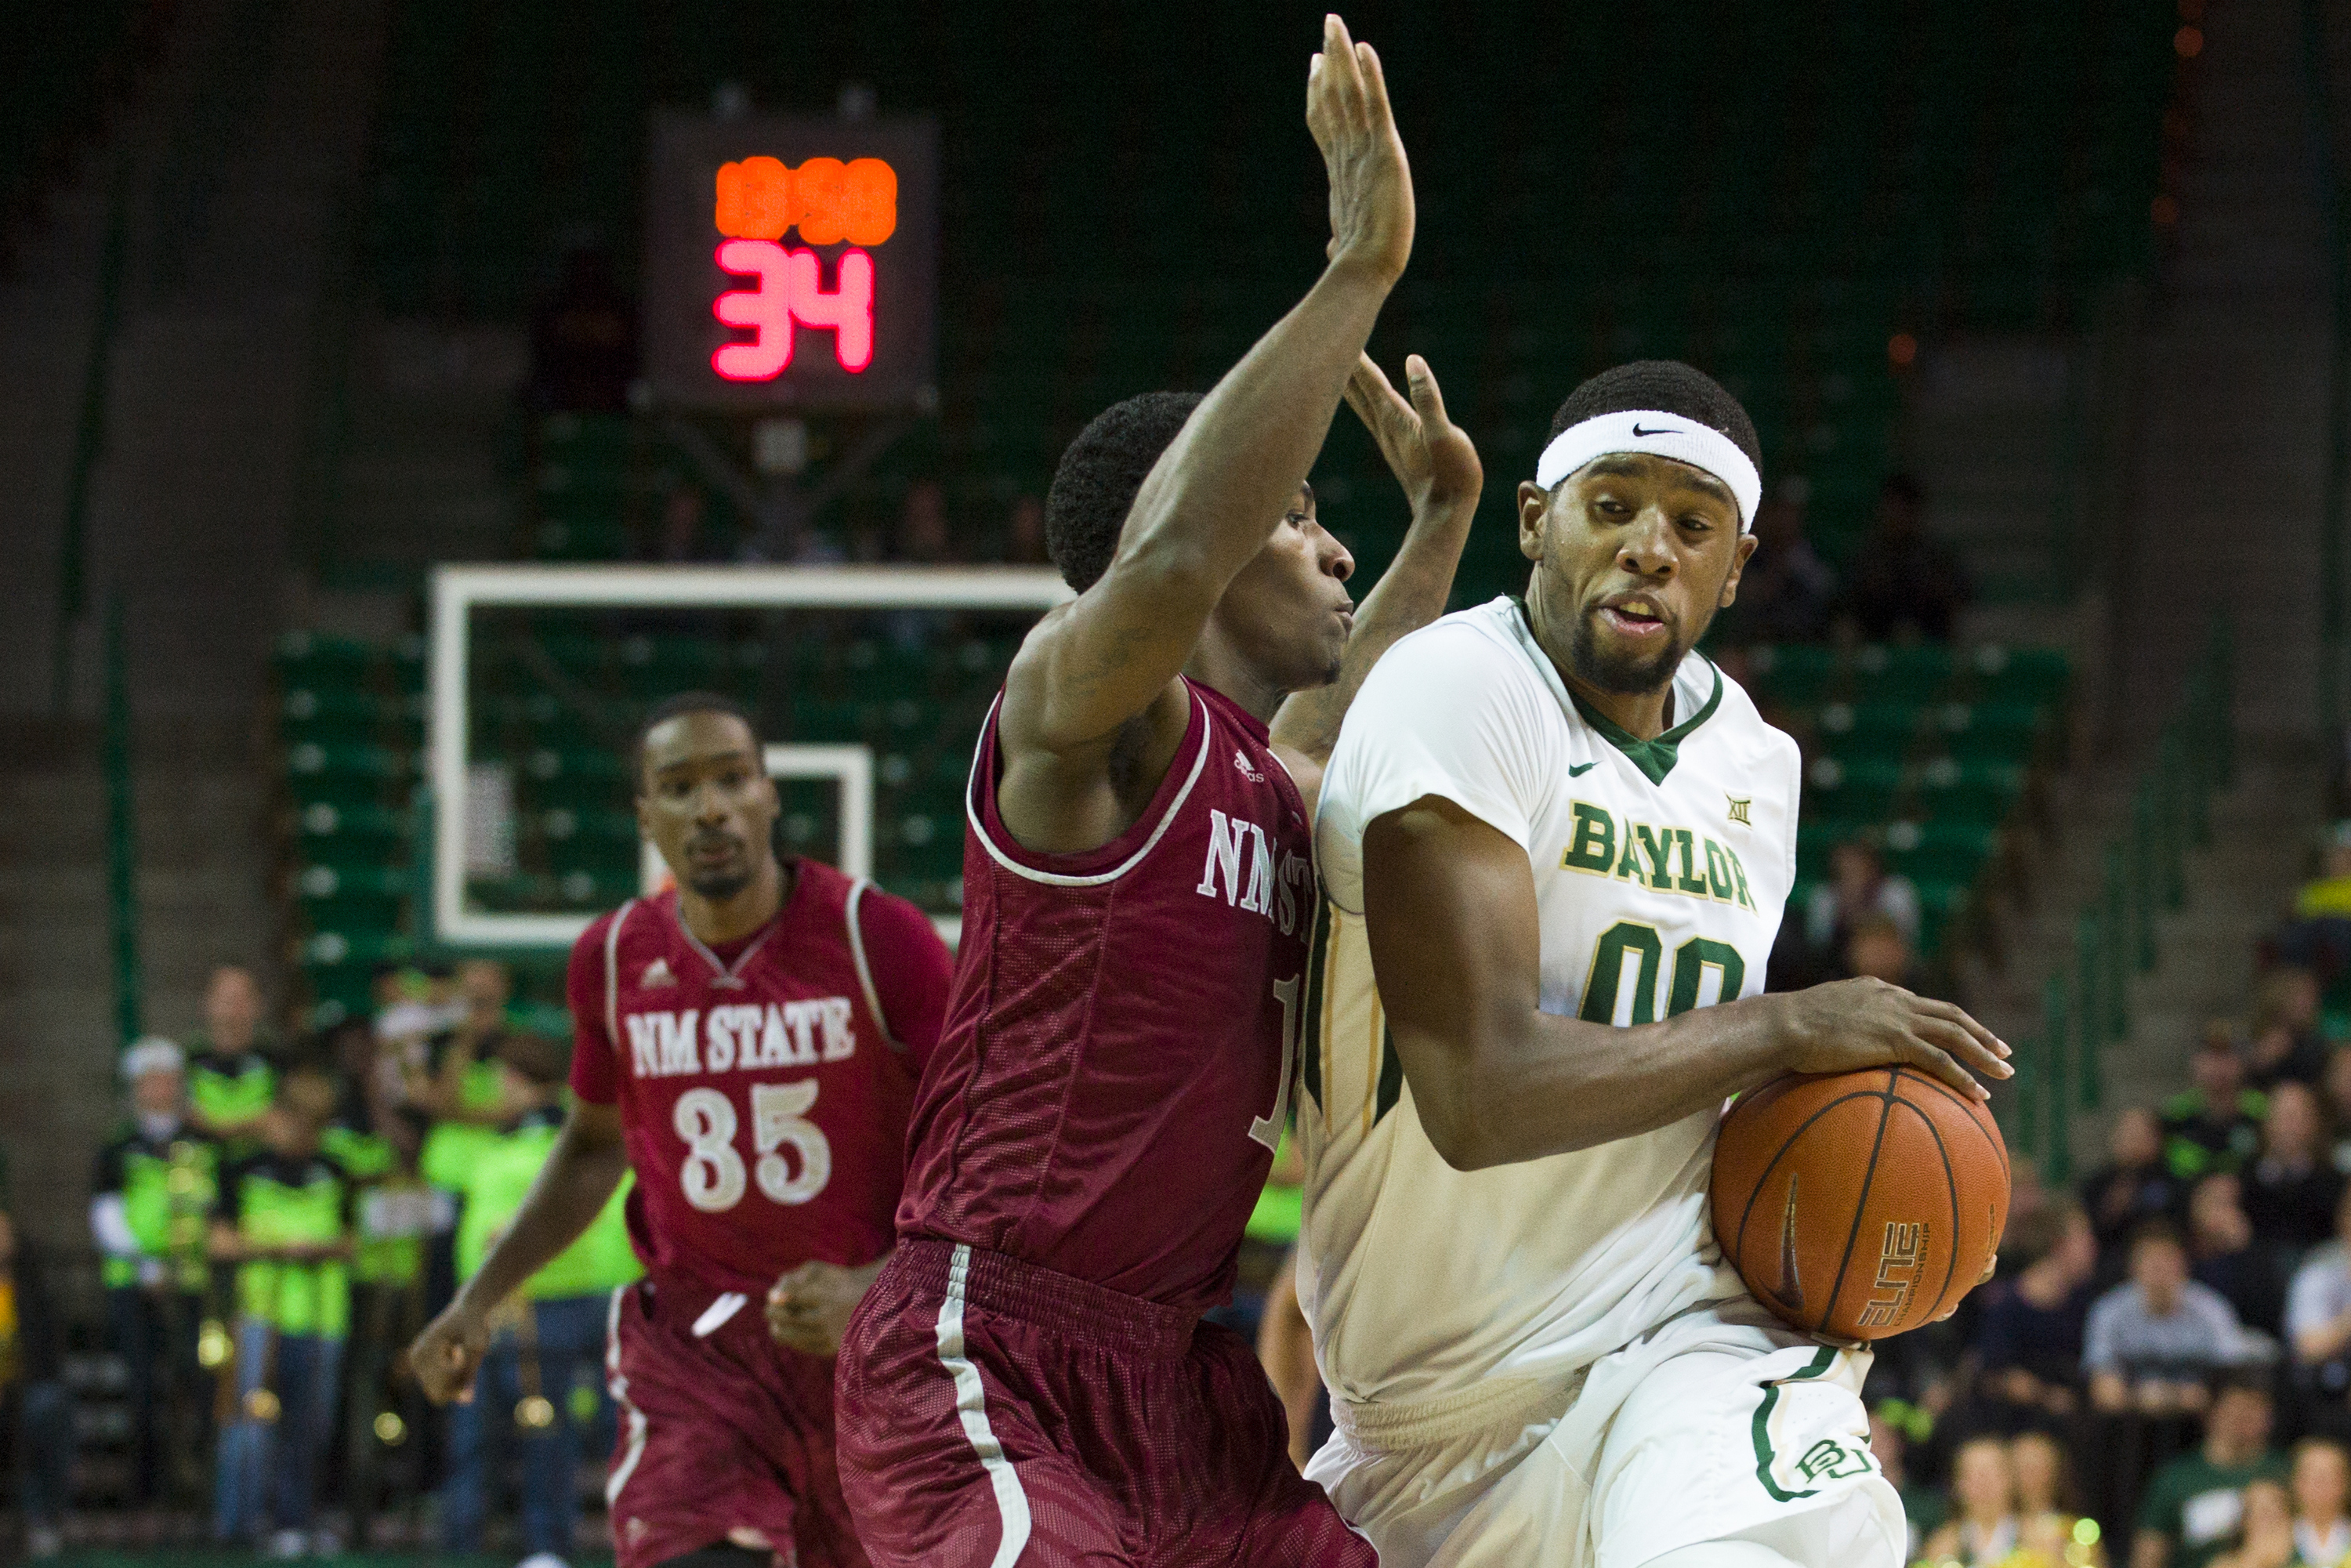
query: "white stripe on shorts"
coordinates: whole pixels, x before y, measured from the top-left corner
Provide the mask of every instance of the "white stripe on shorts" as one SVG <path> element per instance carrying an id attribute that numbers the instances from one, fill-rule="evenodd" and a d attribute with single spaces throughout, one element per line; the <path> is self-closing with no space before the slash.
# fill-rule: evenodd
<path id="1" fill-rule="evenodd" d="M 965 1354 L 964 1318 L 965 1287 L 972 1249 L 959 1243 L 954 1249 L 948 1280 L 936 1326 L 939 1358 L 954 1381 L 961 1424 L 993 1487 L 1001 1519 L 1001 1537 L 990 1568 L 1008 1568 L 1019 1561 L 1032 1528 L 1029 1506 L 1016 1469 L 1007 1459 L 988 1424 L 980 1374 Z"/>
<path id="2" fill-rule="evenodd" d="M 621 1492 L 643 1457 L 647 1430 L 647 1418 L 628 1400 L 628 1380 L 621 1369 L 620 1322 L 624 1294 L 633 1287 L 624 1285 L 612 1291 L 608 1315 L 607 1372 L 608 1390 L 626 1419 L 626 1437 L 623 1453 L 609 1475 L 605 1490 L 608 1510 L 616 1506 Z"/>

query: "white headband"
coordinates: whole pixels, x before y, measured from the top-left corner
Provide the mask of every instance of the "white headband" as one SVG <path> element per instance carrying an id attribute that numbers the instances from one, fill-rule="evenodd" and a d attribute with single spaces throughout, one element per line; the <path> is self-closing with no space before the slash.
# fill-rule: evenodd
<path id="1" fill-rule="evenodd" d="M 1728 435 L 1683 415 L 1644 410 L 1614 412 L 1593 416 L 1560 433 L 1547 444 L 1538 462 L 1536 483 L 1547 491 L 1596 458 L 1613 454 L 1646 453 L 1686 463 L 1711 475 L 1729 486 L 1738 504 L 1742 534 L 1751 528 L 1761 497 L 1760 476 L 1754 463 Z"/>

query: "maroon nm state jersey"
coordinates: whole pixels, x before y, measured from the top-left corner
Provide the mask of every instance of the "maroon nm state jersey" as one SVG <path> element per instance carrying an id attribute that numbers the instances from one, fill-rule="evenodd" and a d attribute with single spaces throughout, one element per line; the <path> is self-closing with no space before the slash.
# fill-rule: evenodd
<path id="1" fill-rule="evenodd" d="M 683 1276 L 716 1291 L 763 1292 L 784 1270 L 812 1259 L 846 1266 L 866 1264 L 891 1246 L 913 1091 L 935 1040 L 950 968 L 945 947 L 920 910 L 822 863 L 801 860 L 791 894 L 773 921 L 748 937 L 714 951 L 683 926 L 674 890 L 624 904 L 586 930 L 571 952 L 567 988 L 576 1029 L 571 1086 L 583 1102 L 619 1105 L 634 1184 L 626 1208 L 637 1254 L 654 1276 Z"/>
<path id="2" fill-rule="evenodd" d="M 1126 832 L 1094 852 L 1053 856 L 1024 851 L 1003 826 L 995 800 L 1001 768 L 996 710 L 984 727 L 968 789 L 962 947 L 941 1041 L 917 1098 L 898 1231 L 997 1251 L 1122 1292 L 1198 1312 L 1227 1299 L 1243 1230 L 1284 1127 L 1315 892 L 1310 825 L 1298 790 L 1269 747 L 1267 727 L 1216 690 L 1186 681 L 1192 713 L 1176 758 L 1148 807 Z"/>

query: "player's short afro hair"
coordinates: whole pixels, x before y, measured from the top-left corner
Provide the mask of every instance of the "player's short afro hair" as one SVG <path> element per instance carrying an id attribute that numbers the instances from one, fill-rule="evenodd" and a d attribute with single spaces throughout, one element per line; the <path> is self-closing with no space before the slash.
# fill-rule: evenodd
<path id="1" fill-rule="evenodd" d="M 1202 400 L 1200 394 L 1156 392 L 1128 398 L 1102 412 L 1081 431 L 1061 455 L 1046 500 L 1046 543 L 1050 559 L 1072 589 L 1082 593 L 1103 575 L 1114 554 L 1124 522 L 1143 481 Z"/>
<path id="2" fill-rule="evenodd" d="M 1545 442 L 1590 417 L 1635 409 L 1672 413 L 1706 424 L 1730 439 L 1761 472 L 1762 461 L 1759 438 L 1753 422 L 1737 399 L 1712 378 L 1687 363 L 1676 361 L 1653 360 L 1628 362 L 1597 373 L 1577 386 L 1553 415 Z"/>
<path id="3" fill-rule="evenodd" d="M 740 721 L 751 737 L 755 751 L 760 750 L 760 727 L 750 709 L 733 698 L 711 692 L 689 690 L 659 700 L 647 711 L 638 726 L 632 748 L 632 794 L 647 792 L 651 783 L 644 771 L 645 748 L 653 729 L 674 717 L 695 713 L 717 713 Z"/>

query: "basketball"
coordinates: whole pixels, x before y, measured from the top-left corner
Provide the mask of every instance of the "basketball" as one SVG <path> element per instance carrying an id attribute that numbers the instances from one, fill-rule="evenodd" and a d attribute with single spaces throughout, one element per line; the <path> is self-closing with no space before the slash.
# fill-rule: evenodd
<path id="1" fill-rule="evenodd" d="M 1756 1298 L 1796 1328 L 1840 1339 L 1873 1341 L 1917 1328 L 1945 1315 L 1986 1274 L 2004 1227 L 2010 1196 L 2009 1155 L 1989 1110 L 1922 1072 L 1900 1066 L 1839 1074 L 1784 1076 L 1738 1100 L 1723 1124 L 1714 1158 L 1710 1192 L 1717 1240 Z"/>

